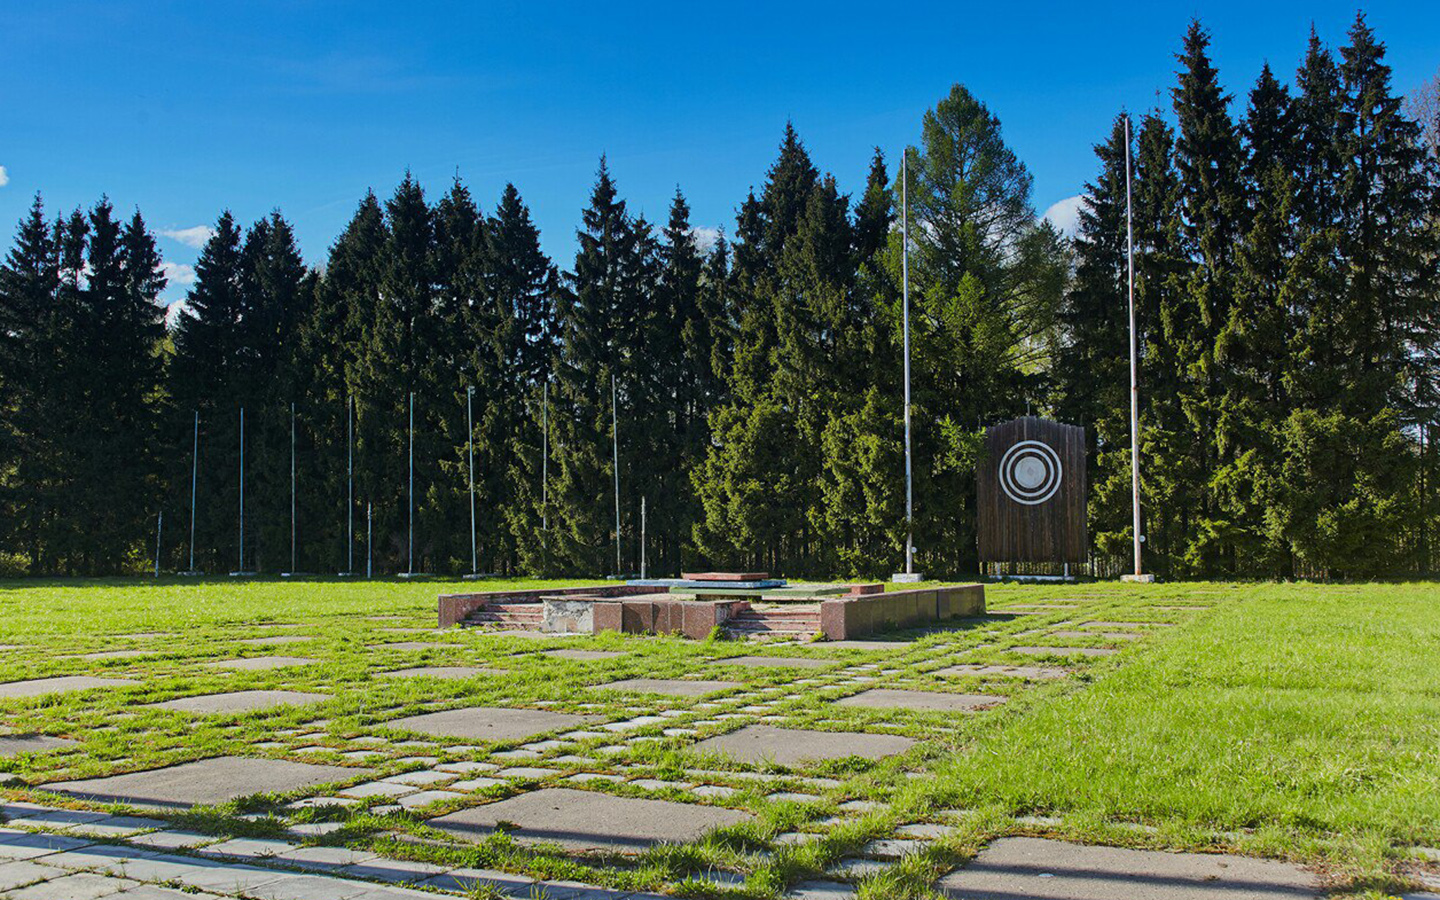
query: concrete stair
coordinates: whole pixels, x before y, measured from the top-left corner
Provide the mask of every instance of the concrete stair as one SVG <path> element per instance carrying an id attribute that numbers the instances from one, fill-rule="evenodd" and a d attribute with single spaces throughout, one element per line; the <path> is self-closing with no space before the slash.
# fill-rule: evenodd
<path id="1" fill-rule="evenodd" d="M 725 623 L 724 629 L 734 637 L 761 638 L 787 638 L 810 639 L 821 631 L 820 605 L 816 604 L 794 604 L 779 608 L 751 608 L 738 612 Z"/>
<path id="2" fill-rule="evenodd" d="M 511 630 L 541 631 L 543 607 L 540 602 L 492 602 L 469 614 L 461 624 L 465 627 L 486 627 Z"/>

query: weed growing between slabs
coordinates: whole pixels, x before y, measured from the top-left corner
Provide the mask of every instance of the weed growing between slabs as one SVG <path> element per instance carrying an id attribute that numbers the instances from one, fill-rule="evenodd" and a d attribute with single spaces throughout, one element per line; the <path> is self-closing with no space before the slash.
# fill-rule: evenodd
<path id="1" fill-rule="evenodd" d="M 576 638 L 507 637 L 467 629 L 433 633 L 436 594 L 475 589 L 469 582 L 223 581 L 196 583 L 62 583 L 0 587 L 0 682 L 73 675 L 134 679 L 135 685 L 0 700 L 0 723 L 15 732 L 70 738 L 76 745 L 0 760 L 25 782 L 7 797 L 55 802 L 43 783 L 106 776 L 226 755 L 356 767 L 356 782 L 392 777 L 486 779 L 466 792 L 436 790 L 429 804 L 411 809 L 389 796 L 342 798 L 348 783 L 153 815 L 203 835 L 276 838 L 360 849 L 439 867 L 463 866 L 685 896 L 774 898 L 803 879 L 857 877 L 862 898 L 924 897 L 936 878 L 1001 834 L 1043 834 L 1137 846 L 1241 850 L 1319 865 L 1343 891 L 1402 888 L 1408 846 L 1440 842 L 1436 727 L 1440 676 L 1425 664 L 1440 635 L 1427 612 L 1429 587 L 1221 586 L 991 586 L 990 616 L 872 650 L 612 635 Z M 577 856 L 520 841 L 505 828 L 463 844 L 426 823 L 436 817 L 544 787 L 725 807 L 752 817 L 695 841 L 627 855 Z M 873 761 L 850 757 L 785 766 L 690 751 L 701 740 L 752 726 L 892 736 L 916 741 L 905 752 Z M 398 719 L 465 707 L 521 708 L 590 717 L 585 725 L 498 743 L 416 734 L 386 725 Z M 176 699 L 246 691 L 289 691 L 327 696 L 318 703 L 214 716 L 149 707 Z M 1003 703 L 969 714 L 839 705 L 834 701 L 872 690 L 988 695 Z M 741 685 L 702 696 L 657 695 L 599 687 L 626 679 L 700 679 Z M 381 677 L 381 673 L 428 666 L 490 669 L 469 678 Z M 760 667 L 725 661 L 755 655 L 823 661 L 820 668 Z M 617 656 L 567 660 L 543 652 L 560 648 L 612 651 Z M 213 663 L 276 658 L 294 663 L 236 670 Z M 84 657 L 136 649 L 146 655 Z"/>

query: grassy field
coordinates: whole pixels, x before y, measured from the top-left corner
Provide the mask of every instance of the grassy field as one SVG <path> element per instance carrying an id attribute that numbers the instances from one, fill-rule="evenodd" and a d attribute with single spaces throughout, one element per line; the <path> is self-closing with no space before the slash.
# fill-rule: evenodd
<path id="1" fill-rule="evenodd" d="M 1040 834 L 1136 846 L 1238 851 L 1297 860 L 1317 868 L 1338 893 L 1380 897 L 1402 892 L 1418 865 L 1412 846 L 1440 846 L 1440 589 L 1433 585 L 1167 585 L 993 586 L 986 590 L 992 615 L 893 649 L 838 652 L 820 643 L 773 649 L 747 644 L 629 636 L 541 640 L 495 637 L 471 631 L 429 635 L 403 631 L 433 627 L 438 593 L 497 587 L 496 583 L 220 581 L 0 583 L 0 682 L 80 673 L 137 678 L 137 687 L 0 701 L 0 724 L 15 730 L 64 736 L 81 742 L 71 751 L 0 760 L 0 769 L 21 776 L 9 797 L 38 799 L 43 782 L 130 771 L 227 752 L 332 762 L 382 741 L 371 764 L 390 774 L 413 768 L 414 753 L 444 755 L 444 740 L 418 749 L 382 724 L 389 719 L 456 705 L 523 705 L 600 715 L 635 715 L 639 701 L 599 687 L 618 678 L 696 675 L 744 681 L 730 714 L 772 700 L 786 727 L 902 734 L 922 741 L 912 752 L 876 763 L 843 761 L 796 770 L 761 766 L 762 780 L 721 758 L 697 759 L 658 728 L 635 732 L 649 741 L 615 745 L 599 737 L 563 751 L 594 765 L 539 760 L 557 772 L 594 771 L 732 786 L 735 794 L 706 801 L 752 812 L 756 819 L 691 845 L 655 849 L 635 860 L 575 860 L 557 851 L 522 847 L 502 835 L 463 849 L 410 843 L 434 833 L 411 811 L 285 811 L 283 796 L 174 816 L 177 822 L 219 834 L 281 834 L 294 821 L 338 816 L 345 827 L 314 840 L 383 849 L 406 856 L 701 897 L 775 897 L 798 879 L 817 877 L 904 823 L 947 823 L 955 831 L 861 882 L 862 898 L 925 897 L 933 881 L 998 834 Z M 876 687 L 991 693 L 1009 701 L 985 713 L 962 715 L 838 707 L 830 701 L 854 692 L 857 664 Z M 140 706 L 177 697 L 253 688 L 309 690 L 332 695 L 323 705 L 246 715 L 194 717 Z M 1071 677 L 1042 683 L 984 676 L 941 678 L 934 671 L 957 663 L 1065 666 Z M 723 658 L 754 652 L 815 656 L 848 668 L 806 670 L 803 691 L 794 671 L 740 669 Z M 455 682 L 372 677 L 381 670 L 424 665 L 488 665 L 504 676 Z M 220 659 L 275 654 L 313 656 L 325 664 L 257 672 L 225 672 L 205 665 Z M 731 729 L 696 703 L 650 700 L 702 736 Z M 557 660 L 536 651 L 561 645 L 626 650 L 624 657 L 588 662 Z M 1120 648 L 1114 656 L 1024 655 L 1013 647 Z M 601 784 L 596 790 L 695 801 L 680 790 Z M 243 640 L 290 632 L 313 639 L 293 646 L 252 646 Z M 814 803 L 771 802 L 766 794 L 777 789 L 811 791 Z M 401 651 L 384 645 L 405 640 L 440 641 L 440 648 Z M 700 876 L 707 871 L 732 872 L 744 880 L 723 888 Z M 88 660 L 82 654 L 138 649 L 148 655 Z M 480 791 L 472 802 L 509 795 L 522 786 Z M 846 814 L 842 802 L 870 800 L 875 806 Z M 807 843 L 776 839 L 808 831 L 817 837 Z M 504 746 L 465 751 L 478 761 Z"/>

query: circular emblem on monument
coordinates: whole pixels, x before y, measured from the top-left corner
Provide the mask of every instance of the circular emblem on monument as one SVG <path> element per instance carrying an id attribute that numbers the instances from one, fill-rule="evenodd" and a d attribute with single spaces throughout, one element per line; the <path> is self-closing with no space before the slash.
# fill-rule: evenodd
<path id="1" fill-rule="evenodd" d="M 999 482 L 1004 493 L 1015 502 L 1026 505 L 1038 505 L 1050 499 L 1058 490 L 1063 477 L 1063 468 L 1058 454 L 1048 445 L 1040 441 L 1026 440 L 1011 446 L 1004 454 L 999 465 Z"/>

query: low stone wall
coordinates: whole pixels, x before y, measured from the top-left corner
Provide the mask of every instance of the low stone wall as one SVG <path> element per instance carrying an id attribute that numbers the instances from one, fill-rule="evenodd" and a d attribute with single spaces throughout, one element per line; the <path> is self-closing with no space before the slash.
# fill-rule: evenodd
<path id="1" fill-rule="evenodd" d="M 592 620 L 593 632 L 614 631 L 629 633 L 655 633 L 662 634 L 679 633 L 691 639 L 706 639 L 715 627 L 722 625 L 736 612 L 749 607 L 748 601 L 704 601 L 658 598 L 654 600 L 635 599 L 613 600 L 598 600 L 594 603 Z"/>
<path id="2" fill-rule="evenodd" d="M 438 608 L 438 624 L 440 628 L 447 628 L 458 624 L 472 613 L 490 603 L 523 602 L 539 603 L 544 597 L 577 597 L 601 598 L 650 593 L 666 593 L 667 589 L 628 586 L 622 583 L 611 585 L 600 585 L 585 587 L 478 592 L 439 596 Z"/>
<path id="3" fill-rule="evenodd" d="M 968 584 L 880 593 L 825 600 L 821 602 L 821 629 L 827 640 L 844 640 L 862 637 L 883 631 L 916 627 L 949 619 L 981 615 L 985 612 L 984 585 Z"/>

